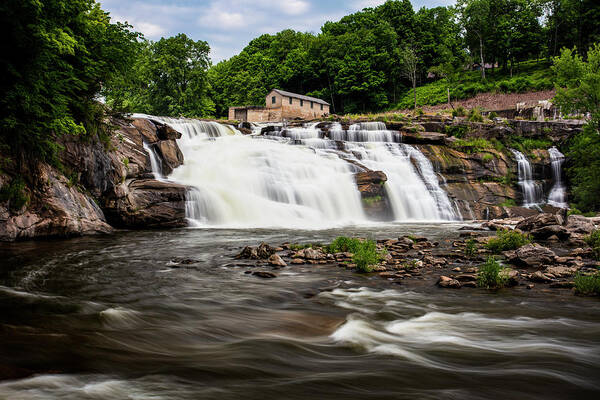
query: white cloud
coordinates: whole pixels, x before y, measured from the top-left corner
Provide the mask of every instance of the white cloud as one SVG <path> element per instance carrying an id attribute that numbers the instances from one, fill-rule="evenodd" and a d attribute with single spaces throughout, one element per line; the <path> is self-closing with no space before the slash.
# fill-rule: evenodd
<path id="1" fill-rule="evenodd" d="M 302 14 L 308 11 L 311 5 L 305 1 L 301 0 L 289 0 L 285 1 L 279 2 L 279 6 L 284 13 L 291 15 L 297 15 Z"/>
<path id="2" fill-rule="evenodd" d="M 373 8 L 385 3 L 386 0 L 356 0 L 352 2 L 354 9 L 357 9 L 361 10 L 365 8 Z"/>
<path id="3" fill-rule="evenodd" d="M 136 30 L 140 31 L 145 37 L 152 38 L 157 38 L 163 36 L 167 31 L 167 29 L 156 24 L 151 23 L 147 22 L 137 22 L 132 24 Z"/>
<path id="4" fill-rule="evenodd" d="M 206 14 L 199 18 L 199 22 L 204 25 L 213 27 L 218 28 L 231 29 L 240 28 L 244 26 L 247 22 L 246 18 L 242 14 L 237 12 L 217 11 L 213 11 L 211 12 L 207 12 Z"/>

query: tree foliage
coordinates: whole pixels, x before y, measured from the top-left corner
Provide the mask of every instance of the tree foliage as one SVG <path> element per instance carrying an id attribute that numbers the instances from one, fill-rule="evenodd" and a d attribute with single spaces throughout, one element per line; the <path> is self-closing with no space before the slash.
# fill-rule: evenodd
<path id="1" fill-rule="evenodd" d="M 567 154 L 567 175 L 571 184 L 575 206 L 584 212 L 600 210 L 600 136 L 599 132 L 600 124 L 600 45 L 596 44 L 588 52 L 586 62 L 575 50 L 563 49 L 559 57 L 554 58 L 553 70 L 556 75 L 557 93 L 554 101 L 565 113 L 589 113 L 590 119 L 582 131 L 569 141 Z"/>
<path id="2" fill-rule="evenodd" d="M 57 147 L 56 136 L 67 134 L 94 134 L 99 130 L 102 119 L 102 110 L 96 99 L 102 85 L 116 75 L 124 73 L 130 63 L 130 49 L 137 37 L 125 24 L 111 23 L 108 15 L 92 0 L 5 0 L 0 5 L 0 26 L 3 31 L 0 58 L 0 94 L 0 141 L 19 162 L 26 159 L 28 155 L 56 162 Z"/>

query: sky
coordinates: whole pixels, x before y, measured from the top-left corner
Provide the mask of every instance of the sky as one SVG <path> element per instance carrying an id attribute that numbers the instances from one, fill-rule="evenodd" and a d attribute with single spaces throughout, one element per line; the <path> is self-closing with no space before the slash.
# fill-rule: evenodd
<path id="1" fill-rule="evenodd" d="M 122 22 L 127 21 L 138 31 L 143 33 L 146 38 L 153 40 L 184 33 L 193 39 L 207 41 L 211 48 L 211 60 L 215 63 L 239 53 L 252 39 L 266 33 L 272 34 L 288 28 L 300 31 L 318 33 L 322 25 L 327 21 L 335 21 L 344 16 L 367 7 L 374 7 L 385 2 L 385 0 L 99 0 L 104 10 L 109 11 L 113 19 Z M 455 0 L 411 0 L 415 9 L 455 4 Z"/>

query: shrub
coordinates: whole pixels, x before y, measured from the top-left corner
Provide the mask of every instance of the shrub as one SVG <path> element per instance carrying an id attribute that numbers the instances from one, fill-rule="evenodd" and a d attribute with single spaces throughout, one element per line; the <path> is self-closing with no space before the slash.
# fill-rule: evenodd
<path id="1" fill-rule="evenodd" d="M 330 245 L 326 246 L 326 252 L 331 253 L 346 252 L 355 253 L 359 247 L 361 243 L 359 239 L 340 236 L 335 239 Z"/>
<path id="2" fill-rule="evenodd" d="M 574 279 L 575 290 L 577 294 L 588 295 L 600 295 L 600 271 L 590 275 L 585 275 L 579 272 Z"/>
<path id="3" fill-rule="evenodd" d="M 599 261 L 600 259 L 600 229 L 597 229 L 585 238 L 586 243 L 591 246 L 594 251 L 595 257 Z"/>
<path id="4" fill-rule="evenodd" d="M 357 270 L 360 272 L 372 272 L 373 266 L 381 261 L 383 254 L 378 252 L 375 241 L 370 240 L 367 240 L 360 242 L 355 250 L 352 260 L 356 265 Z"/>
<path id="5" fill-rule="evenodd" d="M 469 127 L 465 125 L 447 125 L 445 128 L 445 132 L 448 136 L 452 136 L 460 139 L 464 137 L 469 130 Z"/>
<path id="6" fill-rule="evenodd" d="M 466 115 L 466 111 L 463 107 L 459 105 L 459 106 L 454 109 L 453 109 L 452 113 L 453 117 L 463 117 Z"/>
<path id="7" fill-rule="evenodd" d="M 489 257 L 486 262 L 486 263 L 480 266 L 477 277 L 477 286 L 489 289 L 492 288 L 501 288 L 506 286 L 509 277 L 508 276 L 507 270 L 502 268 L 502 266 L 498 263 L 494 257 Z"/>
<path id="8" fill-rule="evenodd" d="M 497 254 L 503 251 L 512 250 L 516 249 L 531 242 L 530 237 L 527 235 L 515 230 L 500 230 L 495 238 L 490 239 L 486 246 L 488 249 Z"/>
<path id="9" fill-rule="evenodd" d="M 28 205 L 30 201 L 30 197 L 26 190 L 26 185 L 24 181 L 21 177 L 15 177 L 10 184 L 4 186 L 0 188 L 0 202 L 8 202 L 9 206 L 12 210 L 20 210 L 24 206 Z"/>
<path id="10" fill-rule="evenodd" d="M 494 145 L 489 141 L 485 139 L 481 138 L 475 138 L 471 139 L 459 139 L 455 141 L 452 145 L 453 147 L 461 149 L 468 153 L 478 152 L 482 152 L 494 148 Z"/>
<path id="11" fill-rule="evenodd" d="M 494 156 L 492 154 L 488 153 L 487 153 L 482 156 L 482 162 L 484 163 L 488 163 L 494 159 Z"/>
<path id="12" fill-rule="evenodd" d="M 483 122 L 483 117 L 480 110 L 476 108 L 472 108 L 474 109 L 471 109 L 468 116 L 468 120 L 472 122 Z"/>
<path id="13" fill-rule="evenodd" d="M 468 239 L 466 243 L 465 252 L 465 256 L 469 258 L 472 258 L 476 256 L 477 252 L 477 242 L 473 239 Z"/>
<path id="14" fill-rule="evenodd" d="M 509 198 L 499 204 L 502 207 L 515 207 L 516 205 L 516 201 L 513 199 Z"/>
<path id="15" fill-rule="evenodd" d="M 417 108 L 416 113 L 417 116 L 422 116 L 424 113 L 422 109 L 423 108 Z"/>
<path id="16" fill-rule="evenodd" d="M 497 113 L 494 111 L 493 111 L 488 114 L 488 118 L 492 120 L 498 117 Z"/>

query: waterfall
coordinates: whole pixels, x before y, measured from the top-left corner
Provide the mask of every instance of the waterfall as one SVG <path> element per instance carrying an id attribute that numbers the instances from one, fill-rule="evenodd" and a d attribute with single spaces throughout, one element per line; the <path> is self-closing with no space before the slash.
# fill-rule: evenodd
<path id="1" fill-rule="evenodd" d="M 186 161 L 169 176 L 169 180 L 193 187 L 187 194 L 186 215 L 193 226 L 247 227 L 322 228 L 367 222 L 360 193 L 353 177 L 361 168 L 345 160 L 354 160 L 372 170 L 382 171 L 389 177 L 385 188 L 396 221 L 428 221 L 455 220 L 461 219 L 439 183 L 438 177 L 429 161 L 416 147 L 394 142 L 395 133 L 386 130 L 383 123 L 364 123 L 353 125 L 347 132 L 338 124 L 332 124 L 327 136 L 314 123 L 298 128 L 285 127 L 260 135 L 258 128 L 253 135 L 244 136 L 235 128 L 217 123 L 197 120 L 147 117 L 168 124 L 183 134 L 178 143 Z M 343 137 L 356 140 L 338 141 Z"/>
<path id="2" fill-rule="evenodd" d="M 446 220 L 456 220 L 461 218 L 456 213 L 446 194 L 441 188 L 429 160 L 417 149 L 411 146 L 402 144 L 382 143 L 355 144 L 347 142 L 346 147 L 354 155 L 356 160 L 373 170 L 383 171 L 388 177 L 385 189 L 392 206 L 395 220 L 400 221 L 419 220 L 423 221 Z"/>
<path id="3" fill-rule="evenodd" d="M 511 148 L 511 152 L 513 153 L 518 164 L 518 183 L 521 189 L 523 197 L 523 207 L 536 207 L 542 202 L 543 192 L 541 186 L 533 180 L 533 175 L 531 165 L 529 161 L 524 154 Z"/>
<path id="4" fill-rule="evenodd" d="M 356 142 L 389 142 L 400 141 L 398 140 L 394 140 L 394 133 L 388 130 L 383 122 L 364 122 L 351 125 L 347 131 L 342 130 L 341 125 L 337 124 L 332 127 L 329 132 L 329 137 L 333 140 Z"/>
<path id="5" fill-rule="evenodd" d="M 151 165 L 151 169 L 155 179 L 160 181 L 164 180 L 162 169 L 163 171 L 162 165 L 162 161 L 156 153 L 154 146 L 149 144 L 144 140 L 143 143 L 143 147 L 146 151 L 148 153 Z"/>
<path id="6" fill-rule="evenodd" d="M 551 147 L 548 151 L 550 155 L 553 178 L 553 186 L 550 191 L 548 199 L 548 204 L 561 208 L 566 208 L 569 206 L 566 202 L 566 189 L 562 181 L 562 165 L 564 162 L 564 155 L 555 147 Z"/>
<path id="7" fill-rule="evenodd" d="M 320 155 L 303 146 L 293 146 L 260 137 L 247 137 L 226 128 L 222 130 L 198 121 L 179 125 L 187 130 L 179 141 L 185 160 L 184 164 L 175 170 L 170 177 L 173 181 L 195 187 L 188 194 L 186 212 L 193 225 L 210 226 L 311 228 L 353 224 L 366 221 L 360 196 L 350 166 L 337 156 Z M 211 129 L 212 134 L 201 134 L 202 129 Z M 169 123 L 176 129 L 178 124 Z"/>

